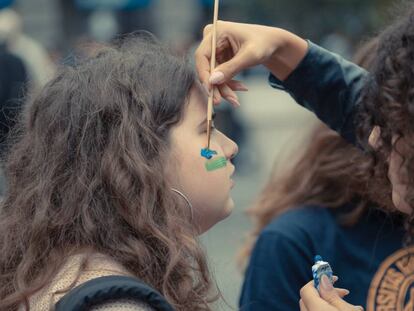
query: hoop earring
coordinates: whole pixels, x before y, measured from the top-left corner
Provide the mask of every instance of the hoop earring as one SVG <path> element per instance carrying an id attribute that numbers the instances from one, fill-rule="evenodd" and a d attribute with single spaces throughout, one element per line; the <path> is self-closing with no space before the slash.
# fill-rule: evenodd
<path id="1" fill-rule="evenodd" d="M 172 191 L 176 193 L 184 199 L 187 204 L 189 208 L 191 217 L 191 221 L 192 221 L 194 217 L 193 212 L 193 207 L 191 203 L 187 197 L 186 195 L 185 195 L 180 191 L 174 188 L 171 188 Z"/>

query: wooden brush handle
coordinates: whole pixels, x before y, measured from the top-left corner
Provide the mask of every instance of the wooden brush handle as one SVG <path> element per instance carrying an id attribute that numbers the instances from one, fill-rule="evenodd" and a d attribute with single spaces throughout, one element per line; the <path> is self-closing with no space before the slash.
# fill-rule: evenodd
<path id="1" fill-rule="evenodd" d="M 217 26 L 219 7 L 219 0 L 215 0 L 214 5 L 213 31 L 212 36 L 212 52 L 210 62 L 210 72 L 211 74 L 214 70 L 216 66 L 216 56 Z M 211 127 L 213 111 L 213 101 L 215 89 L 216 88 L 212 87 L 209 93 L 208 103 L 207 116 L 207 148 L 209 149 L 210 145 L 211 131 Z"/>

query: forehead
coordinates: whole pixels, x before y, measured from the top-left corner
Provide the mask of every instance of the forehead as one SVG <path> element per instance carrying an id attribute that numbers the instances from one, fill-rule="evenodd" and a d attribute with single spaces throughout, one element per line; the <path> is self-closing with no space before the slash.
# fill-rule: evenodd
<path id="1" fill-rule="evenodd" d="M 189 118 L 196 118 L 199 122 L 200 118 L 205 118 L 207 113 L 207 96 L 200 83 L 196 83 L 191 89 L 187 107 L 186 108 L 186 115 L 191 117 Z"/>

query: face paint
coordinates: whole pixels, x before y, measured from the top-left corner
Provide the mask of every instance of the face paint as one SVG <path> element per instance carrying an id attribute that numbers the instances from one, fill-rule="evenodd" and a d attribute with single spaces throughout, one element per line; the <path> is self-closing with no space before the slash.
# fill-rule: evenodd
<path id="1" fill-rule="evenodd" d="M 227 166 L 227 159 L 224 157 L 217 157 L 217 158 L 206 161 L 205 166 L 207 171 L 213 171 L 218 169 L 223 168 Z"/>
<path id="2" fill-rule="evenodd" d="M 203 148 L 205 149 L 201 149 L 201 153 L 200 153 L 202 157 L 204 157 L 209 160 L 214 156 L 212 155 L 216 155 L 217 153 L 216 151 L 208 149 L 209 148 Z"/>

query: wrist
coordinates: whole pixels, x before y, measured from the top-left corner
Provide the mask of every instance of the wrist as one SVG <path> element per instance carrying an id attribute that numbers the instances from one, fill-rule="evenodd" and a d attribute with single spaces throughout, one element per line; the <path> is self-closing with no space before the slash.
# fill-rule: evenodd
<path id="1" fill-rule="evenodd" d="M 285 30 L 278 28 L 274 28 L 274 35 L 277 40 L 274 43 L 274 51 L 268 60 L 264 63 L 265 67 L 281 81 L 285 80 L 294 70 L 299 64 L 305 56 L 308 50 L 308 42 L 296 35 Z"/>

